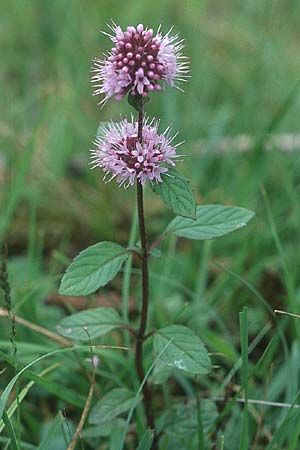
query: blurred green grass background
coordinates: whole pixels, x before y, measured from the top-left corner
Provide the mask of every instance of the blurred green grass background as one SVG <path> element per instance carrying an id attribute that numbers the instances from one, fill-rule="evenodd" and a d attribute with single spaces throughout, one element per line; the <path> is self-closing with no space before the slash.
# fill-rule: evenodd
<path id="1" fill-rule="evenodd" d="M 45 299 L 56 287 L 68 260 L 87 245 L 102 240 L 115 240 L 126 244 L 130 229 L 135 197 L 132 190 L 118 189 L 114 183 L 103 184 L 101 173 L 88 167 L 90 149 L 99 121 L 116 120 L 122 115 L 132 112 L 126 100 L 118 104 L 112 101 L 101 110 L 89 84 L 91 60 L 109 47 L 109 41 L 99 33 L 111 19 L 123 26 L 142 22 L 154 28 L 162 23 L 164 32 L 172 26 L 186 39 L 186 53 L 191 59 L 191 81 L 185 85 L 185 94 L 169 88 L 162 95 L 152 95 L 147 112 L 160 118 L 162 128 L 171 123 L 180 140 L 185 140 L 182 150 L 186 157 L 180 169 L 192 182 L 198 202 L 232 204 L 253 209 L 257 216 L 246 229 L 211 243 L 167 242 L 162 246 L 166 257 L 152 261 L 152 316 L 158 326 L 165 324 L 187 301 L 190 306 L 180 318 L 199 333 L 211 351 L 223 352 L 231 363 L 236 361 L 239 344 L 238 313 L 245 304 L 250 306 L 249 336 L 254 336 L 266 325 L 270 324 L 270 335 L 274 334 L 274 318 L 252 291 L 255 287 L 271 307 L 299 312 L 300 172 L 299 152 L 266 151 L 266 139 L 269 133 L 299 133 L 300 101 L 297 82 L 300 78 L 299 27 L 300 3 L 296 0 L 247 0 L 131 1 L 127 2 L 95 0 L 11 0 L 1 4 L 0 129 L 0 200 L 1 204 L 0 233 L 9 242 L 10 270 L 16 313 L 53 328 L 63 312 L 45 305 Z M 148 233 L 154 238 L 173 217 L 154 195 L 147 192 Z M 224 137 L 250 133 L 255 142 L 248 152 L 211 152 Z M 287 386 L 284 366 L 273 388 L 273 398 L 291 400 L 299 387 L 299 377 L 295 375 L 292 386 Z M 300 325 L 287 323 L 286 335 L 295 348 L 299 348 L 295 338 Z M 19 335 L 21 339 L 34 340 L 30 333 L 24 329 Z M 1 344 L 7 338 L 8 328 L 3 327 Z M 281 365 L 281 352 L 275 355 L 276 364 Z M 243 279 L 251 284 L 252 290 L 244 284 Z"/>
<path id="2" fill-rule="evenodd" d="M 89 154 L 99 121 L 118 120 L 121 114 L 132 113 L 125 99 L 120 105 L 112 101 L 102 110 L 97 106 L 97 99 L 91 96 L 90 77 L 91 59 L 109 48 L 110 42 L 98 32 L 112 19 L 124 26 L 144 22 L 156 28 L 161 22 L 165 32 L 172 26 L 186 39 L 186 53 L 191 59 L 191 81 L 186 85 L 184 94 L 169 88 L 161 95 L 152 95 L 147 113 L 161 118 L 162 128 L 171 123 L 174 130 L 180 132 L 178 139 L 186 141 L 180 150 L 187 156 L 180 169 L 191 178 L 199 202 L 220 202 L 248 207 L 256 210 L 257 218 L 247 230 L 213 244 L 213 250 L 233 259 L 233 263 L 251 261 L 251 268 L 278 265 L 278 253 L 272 237 L 261 192 L 264 185 L 270 199 L 275 223 L 284 245 L 285 254 L 290 260 L 291 271 L 297 272 L 294 257 L 298 249 L 295 240 L 299 234 L 299 153 L 264 152 L 266 133 L 298 133 L 300 101 L 297 89 L 300 57 L 297 48 L 300 32 L 297 22 L 300 6 L 297 1 L 225 1 L 178 1 L 128 2 L 124 4 L 112 1 L 43 0 L 29 1 L 12 0 L 2 8 L 1 21 L 1 128 L 1 208 L 0 231 L 8 234 L 11 253 L 16 254 L 39 251 L 50 253 L 54 250 L 74 252 L 88 243 L 103 239 L 112 239 L 117 232 L 120 240 L 127 242 L 133 208 L 134 196 L 131 190 L 121 191 L 112 183 L 104 185 L 101 172 L 88 169 Z M 201 139 L 206 138 L 206 150 L 218 144 L 222 137 L 248 133 L 256 139 L 254 151 L 245 153 L 230 152 L 226 154 L 204 151 Z M 172 215 L 163 211 L 158 199 L 149 196 L 149 233 L 159 232 Z M 195 273 L 188 261 L 185 265 L 188 277 L 192 279 Z M 196 259 L 201 252 L 202 243 L 192 247 Z"/>

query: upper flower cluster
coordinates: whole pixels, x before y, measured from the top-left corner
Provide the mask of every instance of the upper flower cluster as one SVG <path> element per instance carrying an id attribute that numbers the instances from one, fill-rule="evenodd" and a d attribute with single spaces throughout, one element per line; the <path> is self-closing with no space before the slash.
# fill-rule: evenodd
<path id="1" fill-rule="evenodd" d="M 105 103 L 112 95 L 119 102 L 128 91 L 133 95 L 140 95 L 146 97 L 149 92 L 162 90 L 160 82 L 164 82 L 172 86 L 178 81 L 185 81 L 185 77 L 188 70 L 188 63 L 185 58 L 181 53 L 184 46 L 183 41 L 179 39 L 178 35 L 170 36 L 171 29 L 164 37 L 160 32 L 160 27 L 155 35 L 152 29 L 145 28 L 143 24 L 140 24 L 136 27 L 132 26 L 128 26 L 125 32 L 118 26 L 113 23 L 109 26 L 114 35 L 106 33 L 114 43 L 114 47 L 108 53 L 103 60 L 95 58 L 93 68 L 94 76 L 91 78 L 95 88 L 94 95 L 102 94 L 104 97 L 100 103 Z"/>
<path id="2" fill-rule="evenodd" d="M 134 185 L 136 178 L 143 186 L 147 179 L 150 181 L 162 182 L 161 175 L 168 172 L 168 165 L 175 166 L 174 159 L 178 157 L 176 153 L 176 149 L 179 144 L 175 145 L 171 145 L 173 139 L 169 135 L 169 128 L 162 134 L 158 134 L 159 121 L 152 121 L 148 123 L 144 120 L 142 131 L 142 141 L 138 141 L 138 123 L 131 118 L 131 122 L 124 118 L 119 124 L 111 123 L 102 129 L 102 136 L 98 136 L 95 141 L 96 149 L 92 150 L 92 163 L 93 167 L 101 167 L 105 173 L 105 177 L 110 175 L 109 181 L 116 177 L 117 182 L 126 187 Z"/>

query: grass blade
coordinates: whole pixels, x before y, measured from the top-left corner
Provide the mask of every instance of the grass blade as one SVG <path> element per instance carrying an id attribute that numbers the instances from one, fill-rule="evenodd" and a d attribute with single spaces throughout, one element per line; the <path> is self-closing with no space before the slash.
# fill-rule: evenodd
<path id="1" fill-rule="evenodd" d="M 24 370 L 23 376 L 29 379 L 46 390 L 50 393 L 75 406 L 80 407 L 80 408 L 84 406 L 84 397 L 79 394 L 71 389 L 63 385 L 61 385 L 49 379 L 44 378 L 44 374 L 37 374 L 30 370 Z M 14 367 L 13 358 L 12 358 L 5 354 L 0 351 L 0 356 L 7 362 Z"/>
<path id="2" fill-rule="evenodd" d="M 15 384 L 20 377 L 25 371 L 38 362 L 49 357 L 59 354 L 77 351 L 86 352 L 84 351 L 90 352 L 91 347 L 87 346 L 73 346 L 73 347 L 62 349 L 55 350 L 41 356 L 30 363 L 20 370 L 11 380 L 3 391 L 0 400 L 0 418 L 2 418 L 6 403 L 11 392 Z M 92 348 L 112 348 L 127 349 L 123 347 L 104 346 L 92 346 Z"/>
<path id="3" fill-rule="evenodd" d="M 145 376 L 141 384 L 140 385 L 135 397 L 135 399 L 131 408 L 128 414 L 124 430 L 123 431 L 122 440 L 121 438 L 120 443 L 119 450 L 123 450 L 126 436 L 129 426 L 134 410 L 138 404 L 139 403 L 139 399 L 143 389 L 143 387 L 145 384 L 155 366 L 167 348 L 171 342 L 173 340 L 169 340 L 165 346 L 157 356 L 147 371 Z"/>
<path id="4" fill-rule="evenodd" d="M 202 417 L 201 406 L 201 402 L 199 388 L 199 379 L 200 378 L 196 377 L 196 396 L 197 414 L 198 428 L 197 426 L 198 432 L 198 449 L 201 450 L 206 450 L 205 438 L 204 433 Z"/>
<path id="5" fill-rule="evenodd" d="M 34 385 L 34 381 L 30 381 L 22 390 L 19 395 L 19 400 L 15 399 L 8 409 L 7 412 L 8 417 L 11 418 L 14 413 L 18 407 L 18 401 L 20 405 L 21 401 L 22 402 L 29 391 Z M 42 372 L 38 375 L 42 376 L 46 375 L 48 373 L 58 367 L 60 366 L 57 363 L 47 368 Z M 5 425 L 3 420 L 1 418 L 0 423 L 0 434 L 1 434 L 3 430 Z"/>
<path id="6" fill-rule="evenodd" d="M 49 446 L 50 443 L 57 433 L 57 432 L 62 425 L 65 419 L 64 418 L 60 411 L 56 416 L 49 430 L 44 438 L 37 448 L 37 450 L 48 450 Z"/>
<path id="7" fill-rule="evenodd" d="M 294 312 L 296 313 L 299 312 L 299 308 L 296 296 L 294 283 L 289 269 L 286 262 L 286 256 L 284 251 L 279 237 L 274 219 L 274 217 L 269 199 L 266 190 L 262 187 L 262 193 L 269 223 L 275 244 L 281 261 L 284 278 L 289 299 Z M 296 335 L 299 340 L 300 334 L 298 323 L 294 319 L 293 323 L 295 330 Z"/>
<path id="8" fill-rule="evenodd" d="M 258 291 L 250 282 L 233 271 L 220 264 L 213 263 L 218 267 L 238 280 L 246 287 L 252 292 L 259 302 L 264 306 L 271 316 L 273 316 L 273 309 L 269 304 L 262 296 Z M 289 352 L 287 342 L 281 325 L 279 321 L 275 318 L 279 336 L 281 340 L 286 361 L 290 360 L 289 359 Z"/>
<path id="9" fill-rule="evenodd" d="M 294 431 L 290 438 L 290 443 L 287 449 L 288 450 L 297 450 L 299 442 L 300 428 L 300 415 L 299 413 L 297 421 L 294 428 Z"/>
<path id="10" fill-rule="evenodd" d="M 7 432 L 10 438 L 10 445 L 12 450 L 20 450 L 20 448 L 17 441 L 16 435 L 9 417 L 6 410 L 4 410 L 3 415 L 3 421 L 5 426 L 7 430 Z"/>
<path id="11" fill-rule="evenodd" d="M 148 429 L 147 429 L 144 434 L 138 446 L 137 450 L 150 450 L 154 437 L 154 433 L 152 430 Z"/>
<path id="12" fill-rule="evenodd" d="M 248 326 L 247 309 L 245 306 L 243 310 L 239 315 L 240 321 L 240 338 L 241 342 L 242 364 L 242 379 L 245 398 L 244 409 L 243 422 L 241 439 L 240 444 L 240 450 L 248 450 L 249 435 L 248 426 Z"/>
<path id="13" fill-rule="evenodd" d="M 275 114 L 271 118 L 269 122 L 258 139 L 253 150 L 253 154 L 255 157 L 261 154 L 264 146 L 269 135 L 276 130 L 288 112 L 296 101 L 298 97 L 298 93 L 300 85 L 300 80 L 298 80 L 286 97 Z"/>
<path id="14" fill-rule="evenodd" d="M 275 432 L 272 440 L 266 448 L 265 450 L 274 450 L 280 448 L 287 435 L 290 431 L 290 429 L 287 425 L 289 424 L 292 412 L 294 411 L 294 408 L 300 396 L 300 391 L 298 391 L 298 392 L 292 404 L 292 405 L 287 414 L 280 425 Z"/>

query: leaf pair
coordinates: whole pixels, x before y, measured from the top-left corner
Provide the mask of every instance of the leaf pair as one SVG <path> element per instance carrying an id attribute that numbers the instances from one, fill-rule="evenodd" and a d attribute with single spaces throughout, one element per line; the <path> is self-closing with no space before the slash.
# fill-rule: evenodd
<path id="1" fill-rule="evenodd" d="M 207 352 L 201 340 L 193 331 L 182 325 L 173 325 L 157 330 L 154 335 L 154 339 L 153 343 L 155 352 L 159 355 L 162 351 L 161 362 L 168 367 L 190 374 L 208 374 L 211 370 L 211 363 Z M 59 333 L 73 340 L 83 340 L 94 339 L 122 326 L 121 318 L 117 312 L 111 308 L 101 307 L 80 312 L 64 318 L 60 323 L 57 329 Z"/>
<path id="2" fill-rule="evenodd" d="M 115 243 L 105 241 L 94 245 L 82 251 L 73 261 L 63 276 L 59 292 L 63 295 L 76 295 L 74 296 L 87 295 L 93 293 L 113 279 L 129 255 L 129 250 Z M 253 212 L 243 208 L 218 205 L 207 205 L 196 207 L 195 219 L 179 216 L 172 220 L 163 234 L 167 235 L 172 234 L 181 237 L 200 240 L 204 240 L 211 239 L 225 235 L 246 225 L 254 215 Z M 190 209 L 192 204 L 188 199 L 186 205 L 190 204 Z M 165 187 L 158 187 L 164 191 Z M 166 195 L 171 195 L 169 191 Z M 161 183 L 162 186 L 166 183 Z"/>
<path id="3" fill-rule="evenodd" d="M 111 435 L 116 427 L 125 427 L 125 424 L 119 416 L 124 414 L 130 410 L 135 401 L 135 393 L 125 388 L 115 388 L 103 396 L 97 403 L 92 410 L 90 415 L 89 422 L 94 426 L 85 431 L 85 436 L 102 436 L 104 427 Z M 172 438 L 182 439 L 193 434 L 197 433 L 198 427 L 197 410 L 195 402 L 189 401 L 187 404 L 179 403 L 174 404 L 169 410 L 163 413 L 159 419 L 160 424 L 164 429 L 164 433 L 168 436 Z M 212 401 L 204 400 L 202 410 L 202 418 L 204 429 L 207 433 L 211 429 L 215 422 L 217 417 L 217 410 L 215 405 Z M 138 449 L 143 448 L 142 442 L 152 441 L 153 435 L 144 436 Z"/>

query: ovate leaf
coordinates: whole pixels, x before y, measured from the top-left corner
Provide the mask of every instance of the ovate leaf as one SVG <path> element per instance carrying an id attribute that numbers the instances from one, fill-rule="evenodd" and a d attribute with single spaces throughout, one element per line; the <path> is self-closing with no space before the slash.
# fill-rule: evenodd
<path id="1" fill-rule="evenodd" d="M 115 388 L 105 395 L 98 402 L 92 410 L 90 414 L 89 421 L 92 424 L 96 424 L 100 425 L 106 422 L 113 421 L 117 417 L 122 414 L 130 410 L 135 400 L 135 394 L 129 390 L 125 388 Z"/>
<path id="2" fill-rule="evenodd" d="M 167 412 L 163 414 L 163 428 L 165 434 L 171 437 L 175 437 L 178 439 L 186 438 L 186 437 L 197 433 L 198 427 L 198 423 L 196 403 L 191 401 L 187 403 L 174 404 Z M 212 428 L 218 416 L 217 410 L 215 404 L 209 400 L 205 400 L 200 402 L 202 406 L 201 411 L 203 427 L 204 431 L 207 432 Z"/>
<path id="3" fill-rule="evenodd" d="M 161 360 L 171 367 L 173 367 L 179 370 L 193 374 L 208 374 L 211 370 L 211 362 L 207 352 L 201 340 L 193 331 L 186 327 L 181 325 L 171 325 L 157 331 L 154 337 L 154 348 L 157 353 L 160 353 L 167 344 L 167 346 L 161 357 Z"/>
<path id="4" fill-rule="evenodd" d="M 86 428 L 81 432 L 81 438 L 85 438 L 106 437 L 111 435 L 115 430 L 116 428 L 125 430 L 126 422 L 124 419 L 119 418 L 115 418 L 113 421 L 101 422 L 101 424 L 97 424 L 97 425 Z"/>
<path id="5" fill-rule="evenodd" d="M 182 237 L 193 239 L 203 240 L 212 239 L 227 234 L 244 226 L 251 220 L 255 213 L 245 208 L 217 205 L 208 205 L 204 206 L 198 206 L 196 210 L 196 218 L 195 220 L 187 218 L 177 217 L 170 223 L 165 231 L 165 234 L 173 234 Z"/>
<path id="6" fill-rule="evenodd" d="M 85 341 L 90 339 L 88 338 L 94 339 L 109 332 L 113 329 L 121 325 L 121 319 L 117 311 L 111 308 L 99 307 L 100 308 L 90 309 L 65 317 L 57 326 L 57 330 L 60 334 L 73 340 L 80 340 Z"/>
<path id="7" fill-rule="evenodd" d="M 153 384 L 165 384 L 168 379 L 175 373 L 175 369 L 172 367 L 168 365 L 160 359 L 159 359 L 154 368 L 152 375 L 152 380 Z"/>
<path id="8" fill-rule="evenodd" d="M 159 195 L 162 201 L 177 215 L 190 218 L 195 218 L 196 212 L 196 205 L 193 193 L 191 189 L 189 181 L 185 177 L 178 173 L 175 169 L 171 168 L 165 175 L 162 175 L 163 182 L 157 183 L 152 183 L 151 187 L 154 192 Z"/>
<path id="9" fill-rule="evenodd" d="M 68 268 L 62 279 L 59 291 L 60 294 L 76 296 L 87 295 L 93 293 L 102 286 L 106 285 L 118 272 L 124 262 L 128 257 L 129 253 L 125 248 L 112 242 L 100 242 L 84 250 L 76 257 Z"/>

